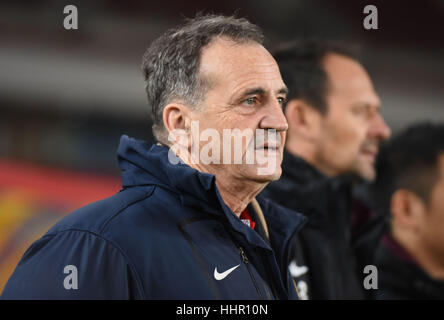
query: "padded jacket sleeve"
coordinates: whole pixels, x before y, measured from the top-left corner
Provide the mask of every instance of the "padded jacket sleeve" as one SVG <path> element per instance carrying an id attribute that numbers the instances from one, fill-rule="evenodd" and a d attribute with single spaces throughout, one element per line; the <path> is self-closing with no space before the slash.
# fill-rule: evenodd
<path id="1" fill-rule="evenodd" d="M 46 235 L 35 242 L 31 246 L 25 253 L 6 285 L 1 296 L 2 299 L 140 299 L 144 297 L 136 272 L 121 251 L 111 242 L 92 232 L 79 230 L 67 230 L 54 234 Z"/>

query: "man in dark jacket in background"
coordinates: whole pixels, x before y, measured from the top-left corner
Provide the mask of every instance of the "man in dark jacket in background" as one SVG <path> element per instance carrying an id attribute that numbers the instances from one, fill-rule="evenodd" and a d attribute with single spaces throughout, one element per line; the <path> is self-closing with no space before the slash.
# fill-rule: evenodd
<path id="1" fill-rule="evenodd" d="M 382 209 L 388 219 L 388 228 L 376 252 L 374 264 L 378 271 L 378 289 L 374 291 L 376 299 L 444 299 L 444 125 L 423 123 L 415 125 L 399 133 L 385 146 L 381 150 L 377 163 L 378 178 L 372 186 L 372 193 L 378 208 Z"/>
<path id="2" fill-rule="evenodd" d="M 375 176 L 374 162 L 378 151 L 379 143 L 389 137 L 390 131 L 380 114 L 380 100 L 366 71 L 356 59 L 353 51 L 337 45 L 313 41 L 299 41 L 277 51 L 274 55 L 280 67 L 282 76 L 290 91 L 285 110 L 289 128 L 282 167 L 283 173 L 280 180 L 272 183 L 262 193 L 275 201 L 308 216 L 308 222 L 299 235 L 293 238 L 292 259 L 289 268 L 301 296 L 307 299 L 359 299 L 365 296 L 362 284 L 360 264 L 357 260 L 356 247 L 360 245 L 363 225 L 357 225 L 368 217 L 362 216 L 352 216 L 353 205 L 352 194 L 352 184 L 354 180 L 372 181 Z"/>
<path id="3" fill-rule="evenodd" d="M 147 143 L 123 136 L 118 150 L 123 190 L 114 196 L 82 208 L 61 220 L 27 250 L 5 287 L 2 298 L 7 299 L 280 299 L 297 298 L 295 289 L 287 272 L 288 240 L 301 226 L 304 218 L 296 213 L 255 197 L 269 182 L 280 177 L 287 122 L 282 110 L 287 91 L 275 60 L 262 45 L 262 34 L 259 28 L 244 19 L 219 16 L 202 16 L 189 21 L 184 26 L 170 30 L 151 44 L 144 56 L 143 69 L 146 81 L 146 89 L 154 123 L 153 132 L 160 144 L 151 146 Z"/>

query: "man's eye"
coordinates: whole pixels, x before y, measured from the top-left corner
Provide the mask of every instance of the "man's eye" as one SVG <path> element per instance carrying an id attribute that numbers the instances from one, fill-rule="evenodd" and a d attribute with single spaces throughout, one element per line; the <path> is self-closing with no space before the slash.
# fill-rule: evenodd
<path id="1" fill-rule="evenodd" d="M 286 98 L 282 97 L 278 97 L 278 99 L 277 99 L 279 103 L 279 104 L 284 105 L 286 101 Z"/>
<path id="2" fill-rule="evenodd" d="M 252 97 L 245 99 L 243 103 L 249 106 L 251 106 L 255 105 L 256 101 L 257 103 L 257 98 L 255 97 Z"/>
<path id="3" fill-rule="evenodd" d="M 352 110 L 352 112 L 356 115 L 363 115 L 367 113 L 367 108 L 364 106 L 360 106 L 358 107 L 354 107 Z"/>

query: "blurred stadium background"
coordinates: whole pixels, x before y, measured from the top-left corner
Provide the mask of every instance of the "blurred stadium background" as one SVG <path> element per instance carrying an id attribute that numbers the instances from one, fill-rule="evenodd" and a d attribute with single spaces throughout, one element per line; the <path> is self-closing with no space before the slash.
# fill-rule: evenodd
<path id="1" fill-rule="evenodd" d="M 120 135 L 124 133 L 139 138 L 152 140 L 149 118 L 149 109 L 146 104 L 140 67 L 142 54 L 151 41 L 167 29 L 198 12 L 234 14 L 246 17 L 263 27 L 269 47 L 298 36 L 316 36 L 356 42 L 362 46 L 364 62 L 372 77 L 383 102 L 383 114 L 394 131 L 414 122 L 423 120 L 444 121 L 444 0 L 404 1 L 334 1 L 306 0 L 242 1 L 228 0 L 209 3 L 203 0 L 150 2 L 152 1 L 57 1 L 53 0 L 17 1 L 2 0 L 0 7 L 0 291 L 26 248 L 62 216 L 85 204 L 111 195 L 120 189 L 119 171 L 115 154 Z M 63 7 L 69 4 L 76 5 L 79 13 L 79 29 L 68 31 L 63 28 Z M 379 29 L 368 31 L 363 28 L 363 8 L 368 4 L 376 5 L 379 13 Z"/>

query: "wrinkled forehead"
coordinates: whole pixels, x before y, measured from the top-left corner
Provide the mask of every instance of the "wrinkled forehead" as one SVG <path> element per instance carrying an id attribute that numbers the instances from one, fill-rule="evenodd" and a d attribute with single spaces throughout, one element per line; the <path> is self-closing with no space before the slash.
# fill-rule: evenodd
<path id="1" fill-rule="evenodd" d="M 218 38 L 202 49 L 200 60 L 200 74 L 205 77 L 210 79 L 214 82 L 226 84 L 234 88 L 245 82 L 263 81 L 271 85 L 282 86 L 283 82 L 276 62 L 269 52 L 260 44 L 251 41 L 238 43 L 226 38 Z"/>

